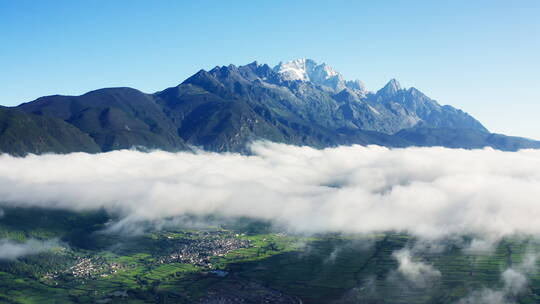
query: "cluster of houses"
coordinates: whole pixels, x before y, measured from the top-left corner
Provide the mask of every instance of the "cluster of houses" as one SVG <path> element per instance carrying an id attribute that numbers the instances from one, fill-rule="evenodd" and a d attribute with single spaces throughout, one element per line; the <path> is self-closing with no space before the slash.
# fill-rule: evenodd
<path id="1" fill-rule="evenodd" d="M 117 263 L 111 263 L 107 262 L 104 258 L 99 258 L 77 257 L 77 261 L 74 266 L 70 267 L 68 272 L 72 275 L 77 278 L 81 278 L 85 279 L 96 278 L 97 276 L 106 277 L 110 275 L 115 273 L 123 267 Z"/>
<path id="2" fill-rule="evenodd" d="M 173 249 L 172 253 L 162 257 L 157 261 L 161 264 L 175 262 L 187 263 L 207 268 L 212 267 L 211 257 L 222 256 L 230 252 L 238 249 L 251 247 L 250 242 L 228 232 L 216 231 L 218 232 L 203 232 L 198 234 L 192 238 L 173 239 L 171 238 L 168 239 Z"/>

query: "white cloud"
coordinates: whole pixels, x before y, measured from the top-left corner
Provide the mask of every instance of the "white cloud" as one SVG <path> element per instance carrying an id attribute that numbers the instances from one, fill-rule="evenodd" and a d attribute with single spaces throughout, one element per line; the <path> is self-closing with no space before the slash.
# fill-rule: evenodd
<path id="1" fill-rule="evenodd" d="M 479 291 L 475 292 L 467 297 L 460 300 L 457 304 L 510 304 L 515 302 L 506 298 L 506 296 L 503 291 L 494 290 L 485 288 Z"/>
<path id="2" fill-rule="evenodd" d="M 0 239 L 0 260 L 14 260 L 20 257 L 39 253 L 50 249 L 59 246 L 58 240 L 54 239 L 43 241 L 35 239 L 29 239 L 24 242 L 16 242 L 10 239 Z"/>
<path id="3" fill-rule="evenodd" d="M 17 158 L 6 155 L 0 156 L 0 195 L 5 205 L 34 206 L 80 210 L 103 207 L 124 217 L 124 222 L 161 219 L 189 214 L 204 215 L 215 213 L 227 216 L 248 216 L 275 221 L 294 231 L 305 232 L 345 231 L 365 233 L 390 230 L 403 231 L 429 239 L 466 234 L 489 236 L 494 239 L 517 233 L 540 233 L 540 176 L 540 151 L 501 152 L 490 149 L 480 150 L 460 150 L 441 148 L 421 148 L 391 149 L 374 146 L 367 147 L 359 146 L 330 148 L 322 150 L 280 144 L 258 143 L 253 146 L 253 155 L 205 153 L 171 153 L 159 151 L 148 153 L 124 150 L 98 154 L 75 153 L 66 155 L 31 155 L 24 158 Z"/>
<path id="4" fill-rule="evenodd" d="M 536 274 L 538 270 L 537 264 L 538 258 L 538 253 L 528 250 L 524 256 L 522 262 L 520 266 L 520 270 L 525 273 L 530 274 Z"/>
<path id="5" fill-rule="evenodd" d="M 525 254 L 521 264 L 508 268 L 501 273 L 501 280 L 503 284 L 502 288 L 499 290 L 489 288 L 485 288 L 474 292 L 459 301 L 457 304 L 511 304 L 515 303 L 514 299 L 519 295 L 524 293 L 528 286 L 528 281 L 527 274 L 535 274 L 537 270 L 536 260 L 537 262 L 537 253 L 529 252 Z"/>
<path id="6" fill-rule="evenodd" d="M 504 291 L 508 294 L 512 295 L 516 295 L 524 291 L 528 283 L 527 277 L 521 272 L 513 268 L 509 268 L 502 273 L 502 279 L 504 283 Z"/>
<path id="7" fill-rule="evenodd" d="M 480 236 L 480 238 L 475 238 L 468 244 L 463 248 L 463 252 L 467 254 L 487 254 L 492 253 L 495 249 L 498 242 L 498 238 L 488 235 Z"/>
<path id="8" fill-rule="evenodd" d="M 441 276 L 441 273 L 431 265 L 423 262 L 414 260 L 410 250 L 406 248 L 393 252 L 392 255 L 398 262 L 397 272 L 403 276 L 406 280 L 412 283 L 417 287 L 425 288 L 431 284 L 437 279 Z"/>

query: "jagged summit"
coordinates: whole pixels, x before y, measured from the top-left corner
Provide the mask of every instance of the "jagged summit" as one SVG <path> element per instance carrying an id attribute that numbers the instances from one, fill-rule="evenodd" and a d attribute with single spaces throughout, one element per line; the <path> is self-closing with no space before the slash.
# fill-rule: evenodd
<path id="1" fill-rule="evenodd" d="M 308 81 L 312 81 L 312 78 L 329 78 L 338 74 L 331 67 L 319 65 L 312 59 L 300 58 L 285 63 L 281 62 L 273 69 L 285 80 L 293 81 L 295 80 Z M 318 77 L 313 77 L 315 70 L 319 70 L 317 74 Z M 321 75 L 324 73 L 326 75 Z"/>
<path id="2" fill-rule="evenodd" d="M 150 95 L 130 88 L 112 88 L 94 91 L 80 96 L 47 96 L 0 113 L 0 123 L 12 128 L 0 135 L 0 150 L 16 154 L 49 152 L 90 151 L 107 151 L 140 147 L 177 151 L 193 146 L 213 151 L 227 151 L 248 152 L 246 144 L 261 139 L 298 145 L 325 147 L 346 144 L 375 144 L 393 147 L 416 145 L 441 145 L 449 147 L 477 148 L 487 146 L 508 150 L 524 148 L 540 148 L 540 142 L 492 134 L 478 121 L 466 113 L 451 106 L 443 106 L 413 87 L 405 89 L 394 78 L 376 93 L 367 93 L 362 82 L 345 80 L 334 68 L 310 59 L 298 59 L 272 67 L 256 62 L 238 66 L 231 64 L 197 72 L 179 85 Z M 27 121 L 34 121 L 32 134 L 25 132 Z M 37 129 L 49 130 L 48 126 L 55 127 L 45 134 Z M 54 128 L 61 128 L 63 132 L 56 132 Z M 67 145 L 59 146 L 60 141 Z"/>
<path id="3" fill-rule="evenodd" d="M 376 94 L 384 97 L 391 97 L 397 94 L 402 89 L 401 85 L 397 80 L 393 78 L 381 89 Z"/>
<path id="4" fill-rule="evenodd" d="M 335 92 L 338 92 L 346 88 L 352 89 L 358 94 L 363 95 L 367 92 L 362 82 L 358 80 L 350 81 L 346 81 L 341 74 L 337 72 L 334 68 L 325 63 L 319 64 L 315 61 L 311 59 L 302 58 L 300 59 L 296 59 L 285 63 L 281 62 L 273 69 L 279 76 L 282 81 L 302 81 L 309 82 L 326 87 Z"/>
<path id="5" fill-rule="evenodd" d="M 241 66 L 232 65 L 216 67 L 208 72 L 201 71 L 184 82 L 197 86 L 207 91 L 224 97 L 247 98 L 255 100 L 263 100 L 268 106 L 270 101 L 275 102 L 272 107 L 276 109 L 284 107 L 284 103 L 290 100 L 291 104 L 281 110 L 288 111 L 294 108 L 295 115 L 301 115 L 303 119 L 315 122 L 326 128 L 348 128 L 375 131 L 392 134 L 405 128 L 409 128 L 421 123 L 434 127 L 472 128 L 484 132 L 488 132 L 477 120 L 448 106 L 444 107 L 415 88 L 404 89 L 396 79 L 392 79 L 382 88 L 373 94 L 368 92 L 360 80 L 348 81 L 332 67 L 324 63 L 318 64 L 315 60 L 302 58 L 279 64 L 273 68 L 256 62 Z"/>
<path id="6" fill-rule="evenodd" d="M 243 82 L 246 80 L 253 81 L 257 79 L 277 84 L 284 82 L 304 82 L 319 86 L 332 94 L 336 94 L 346 89 L 352 90 L 355 94 L 362 98 L 367 96 L 368 91 L 362 81 L 358 80 L 345 80 L 343 76 L 332 67 L 325 63 L 319 64 L 311 59 L 301 58 L 286 62 L 281 62 L 272 68 L 266 64 L 261 64 L 256 61 L 250 63 L 242 66 L 237 66 L 232 64 L 221 66 L 217 66 L 208 71 L 201 70 L 183 82 L 193 84 L 202 82 L 214 82 L 219 79 L 224 80 Z"/>
<path id="7" fill-rule="evenodd" d="M 363 82 L 359 80 L 354 80 L 352 81 L 346 81 L 346 86 L 351 89 L 362 92 L 367 93 L 367 90 Z"/>

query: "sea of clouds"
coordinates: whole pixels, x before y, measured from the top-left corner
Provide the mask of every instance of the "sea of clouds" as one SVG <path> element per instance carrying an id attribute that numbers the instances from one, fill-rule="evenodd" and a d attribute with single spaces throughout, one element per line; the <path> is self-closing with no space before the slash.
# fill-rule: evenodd
<path id="1" fill-rule="evenodd" d="M 304 233 L 331 232 L 368 233 L 382 231 L 404 231 L 428 240 L 457 235 L 480 235 L 495 239 L 509 235 L 540 233 L 540 157 L 539 150 L 524 150 L 517 152 L 504 152 L 492 149 L 470 150 L 439 148 L 417 148 L 392 149 L 376 146 L 345 146 L 319 150 L 313 148 L 263 142 L 252 144 L 253 155 L 225 154 L 202 152 L 193 153 L 145 152 L 126 150 L 97 154 L 75 153 L 64 155 L 30 155 L 24 158 L 0 155 L 0 196 L 3 206 L 35 206 L 76 210 L 90 210 L 102 208 L 119 215 L 123 222 L 152 221 L 187 215 L 201 216 L 215 214 L 227 217 L 245 216 L 272 221 L 294 232 Z"/>
<path id="2" fill-rule="evenodd" d="M 461 236 L 474 237 L 463 250 L 467 253 L 488 252 L 502 237 L 539 235 L 540 231 L 540 161 L 540 150 L 524 150 L 516 152 L 504 152 L 487 148 L 480 150 L 449 149 L 440 147 L 391 149 L 377 146 L 347 146 L 319 149 L 264 142 L 252 144 L 252 156 L 229 153 L 189 152 L 173 153 L 160 151 L 146 152 L 127 150 L 96 154 L 79 153 L 20 157 L 0 155 L 0 207 L 37 207 L 76 210 L 91 210 L 104 209 L 118 216 L 118 221 L 110 228 L 122 230 L 126 227 L 145 227 L 139 223 L 176 224 L 192 220 L 192 216 L 218 215 L 222 218 L 250 217 L 271 222 L 292 232 L 304 234 L 332 232 L 355 233 L 370 233 L 388 231 L 406 232 L 419 238 L 413 248 L 407 247 L 392 253 L 399 266 L 393 274 L 396 279 L 408 281 L 411 286 L 426 288 L 440 277 L 441 273 L 431 265 L 414 258 L 418 252 L 443 250 L 445 240 L 462 241 Z M 501 272 L 502 290 L 485 288 L 474 292 L 458 303 L 510 303 L 513 296 L 522 292 L 528 285 L 527 276 L 536 271 L 537 253 L 531 251 L 520 265 L 511 267 Z M 0 242 L 0 259 L 11 259 L 45 250 L 58 243 L 31 239 L 21 244 L 3 238 Z M 0 217 L 5 216 L 0 208 Z"/>

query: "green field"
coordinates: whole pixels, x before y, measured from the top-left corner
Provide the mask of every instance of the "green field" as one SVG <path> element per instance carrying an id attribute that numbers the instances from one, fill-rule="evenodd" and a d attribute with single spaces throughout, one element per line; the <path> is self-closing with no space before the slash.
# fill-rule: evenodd
<path id="1" fill-rule="evenodd" d="M 211 303 L 217 299 L 243 299 L 244 303 L 264 303 L 264 299 L 277 303 L 324 303 L 457 303 L 461 299 L 484 290 L 499 292 L 506 290 L 501 274 L 508 268 L 518 269 L 530 253 L 540 251 L 540 245 L 532 238 L 513 238 L 500 240 L 491 252 L 469 253 L 463 250 L 468 240 L 448 241 L 438 250 L 419 248 L 417 240 L 405 234 L 389 233 L 370 235 L 348 235 L 334 234 L 298 236 L 272 230 L 269 224 L 243 219 L 223 225 L 212 224 L 205 228 L 177 227 L 157 230 L 150 228 L 139 234 L 107 233 L 108 222 L 112 220 L 104 211 L 80 213 L 73 212 L 14 208 L 4 208 L 5 215 L 0 220 L 0 239 L 9 239 L 19 243 L 29 240 L 55 240 L 54 247 L 8 260 L 0 260 L 0 303 Z M 525 287 L 517 293 L 505 292 L 504 299 L 509 303 L 540 303 L 540 276 L 536 270 L 538 264 L 534 261 L 533 269 L 523 273 L 527 280 Z M 438 274 L 424 281 L 415 281 L 400 272 L 395 252 L 409 247 L 413 265 L 427 265 Z"/>

